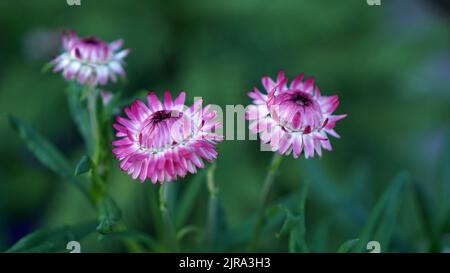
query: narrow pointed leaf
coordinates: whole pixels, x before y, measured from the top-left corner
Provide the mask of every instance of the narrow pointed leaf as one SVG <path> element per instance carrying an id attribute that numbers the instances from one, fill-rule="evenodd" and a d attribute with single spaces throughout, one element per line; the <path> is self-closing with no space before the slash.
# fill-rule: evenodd
<path id="1" fill-rule="evenodd" d="M 42 135 L 32 128 L 30 124 L 12 115 L 6 114 L 7 118 L 11 127 L 16 131 L 39 162 L 62 178 L 71 182 L 75 185 L 89 198 L 87 191 L 82 182 L 82 180 L 76 178 L 73 174 L 73 168 L 65 156 L 50 142 L 42 136 Z"/>
<path id="2" fill-rule="evenodd" d="M 278 238 L 289 231 L 289 252 L 294 253 L 298 250 L 303 253 L 309 252 L 309 249 L 307 245 L 305 236 L 306 236 L 305 210 L 306 199 L 308 194 L 309 184 L 309 179 L 301 183 L 299 192 L 298 203 L 297 207 L 295 208 L 298 212 L 298 215 L 294 215 L 289 209 L 285 209 L 286 215 L 286 219 L 281 230 L 277 236 Z"/>
<path id="3" fill-rule="evenodd" d="M 328 217 L 321 220 L 318 225 L 319 226 L 314 229 L 314 234 L 313 235 L 311 248 L 312 248 L 314 252 L 323 253 L 323 252 L 327 252 L 327 246 L 329 241 L 331 225 L 331 221 Z"/>
<path id="4" fill-rule="evenodd" d="M 289 209 L 285 208 L 284 207 L 286 217 L 281 229 L 277 234 L 276 232 L 276 237 L 279 238 L 288 234 L 298 225 L 300 221 L 300 217 L 293 214 Z"/>
<path id="5" fill-rule="evenodd" d="M 114 232 L 102 235 L 100 239 L 105 240 L 111 238 L 127 239 L 128 240 L 137 242 L 141 242 L 143 243 L 152 250 L 158 250 L 158 245 L 154 238 L 147 234 L 143 232 L 136 230 L 124 230 L 126 231 L 122 231 Z"/>
<path id="6" fill-rule="evenodd" d="M 404 186 L 409 177 L 408 173 L 400 173 L 391 183 L 389 187 L 376 204 L 368 220 L 359 237 L 361 239 L 355 251 L 361 252 L 365 251 L 367 243 L 370 241 L 376 241 L 380 243 L 382 252 L 386 252 L 389 248 L 389 243 L 396 224 L 398 210 L 402 199 Z"/>
<path id="7" fill-rule="evenodd" d="M 41 229 L 27 235 L 5 252 L 13 253 L 24 252 L 28 253 L 33 252 L 42 252 L 46 253 L 51 252 L 69 252 L 65 249 L 69 241 L 79 241 L 89 234 L 95 231 L 95 222 L 91 222 L 70 226 L 66 226 L 55 228 Z"/>
<path id="8" fill-rule="evenodd" d="M 337 252 L 340 253 L 346 253 L 350 252 L 357 246 L 360 241 L 360 239 L 358 238 L 350 240 L 349 240 L 343 243 L 339 248 Z"/>
<path id="9" fill-rule="evenodd" d="M 434 240 L 436 224 L 435 213 L 437 210 L 435 202 L 430 193 L 422 186 L 418 180 L 413 183 L 413 187 L 415 194 L 419 211 L 419 215 L 421 216 L 422 224 L 426 233 L 430 240 Z"/>
<path id="10" fill-rule="evenodd" d="M 89 157 L 85 155 L 86 156 L 83 156 L 77 165 L 75 169 L 75 175 L 80 175 L 88 172 L 91 170 L 92 166 L 93 163 Z"/>
<path id="11" fill-rule="evenodd" d="M 199 228 L 195 226 L 187 226 L 185 227 L 184 227 L 178 231 L 176 236 L 178 241 L 180 241 L 187 236 L 187 235 L 192 233 L 197 234 L 199 233 Z"/>
<path id="12" fill-rule="evenodd" d="M 25 143 L 29 149 L 42 164 L 51 170 L 59 175 L 64 178 L 70 178 L 72 175 L 72 168 L 70 164 L 63 154 L 52 144 L 31 127 L 28 123 L 17 118 L 11 115 L 7 115 L 9 123 L 14 130 L 18 133 L 20 137 Z"/>

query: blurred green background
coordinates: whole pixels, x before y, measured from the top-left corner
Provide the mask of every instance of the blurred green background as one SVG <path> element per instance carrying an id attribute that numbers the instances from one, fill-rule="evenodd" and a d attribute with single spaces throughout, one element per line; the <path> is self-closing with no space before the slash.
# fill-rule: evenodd
<path id="1" fill-rule="evenodd" d="M 376 203 L 398 173 L 406 170 L 411 178 L 398 197 L 400 205 L 389 251 L 414 252 L 449 251 L 450 245 L 450 53 L 450 9 L 448 1 L 393 0 L 383 1 L 381 6 L 368 6 L 366 1 L 290 0 L 165 1 L 81 0 L 81 6 L 68 6 L 65 0 L 1 0 L 0 8 L 0 112 L 11 113 L 29 122 L 67 155 L 74 165 L 84 153 L 83 142 L 70 116 L 65 95 L 66 83 L 59 74 L 41 73 L 42 66 L 60 52 L 60 32 L 71 28 L 81 36 L 96 36 L 107 41 L 123 38 L 132 52 L 126 59 L 127 82 L 108 86 L 106 90 L 122 91 L 125 97 L 135 97 L 140 89 L 155 90 L 161 95 L 164 90 L 186 90 L 190 96 L 201 96 L 206 102 L 224 106 L 251 103 L 246 94 L 254 85 L 261 87 L 260 80 L 263 75 L 275 76 L 282 68 L 290 79 L 302 72 L 315 78 L 324 95 L 339 94 L 341 103 L 336 113 L 349 115 L 335 127 L 342 139 L 332 139 L 333 151 L 311 160 L 287 158 L 282 163 L 271 200 L 273 206 L 297 190 L 306 179 L 311 181 L 306 207 L 306 239 L 312 251 L 333 252 L 345 241 L 358 237 Z M 2 117 L 0 123 L 0 250 L 5 250 L 23 236 L 39 228 L 69 225 L 96 218 L 96 213 L 77 190 L 40 164 Z M 217 146 L 220 153 L 215 174 L 228 227 L 237 230 L 234 236 L 239 236 L 239 227 L 255 214 L 263 180 L 272 154 L 259 151 L 259 141 L 229 140 Z M 156 237 L 150 205 L 156 196 L 157 186 L 135 182 L 115 165 L 111 194 L 120 206 L 127 225 Z M 95 232 L 83 240 L 83 252 L 127 251 L 118 240 L 98 240 Z M 261 251 L 287 252 L 287 238 L 274 236 L 283 222 L 278 220 L 261 241 Z M 207 189 L 205 183 L 196 199 L 195 207 L 186 223 L 204 229 L 206 216 Z M 191 238 L 187 238 L 185 251 L 206 251 Z M 177 182 L 178 193 L 183 193 L 193 175 Z M 246 249 L 237 244 L 218 251 L 241 251 Z M 218 241 L 227 241 L 224 234 Z"/>

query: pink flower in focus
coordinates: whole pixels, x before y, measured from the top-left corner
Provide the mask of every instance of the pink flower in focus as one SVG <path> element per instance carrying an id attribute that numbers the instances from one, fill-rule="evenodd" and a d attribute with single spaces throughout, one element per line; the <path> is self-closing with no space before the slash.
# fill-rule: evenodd
<path id="1" fill-rule="evenodd" d="M 339 135 L 334 131 L 335 123 L 348 115 L 332 115 L 333 111 L 338 107 L 339 101 L 338 96 L 322 96 L 318 87 L 314 85 L 314 78 L 310 78 L 303 82 L 304 75 L 300 74 L 288 86 L 288 80 L 285 76 L 282 70 L 275 81 L 268 77 L 263 77 L 262 83 L 267 93 L 262 93 L 255 87 L 253 91 L 247 94 L 253 99 L 253 105 L 250 105 L 246 114 L 247 119 L 251 121 L 250 126 L 251 131 L 256 134 L 259 133 L 262 143 L 269 143 L 271 147 L 272 151 L 279 151 L 277 153 L 289 155 L 292 151 L 294 158 L 298 158 L 303 150 L 305 158 L 314 157 L 314 154 L 322 155 L 322 148 L 331 151 L 332 149 L 328 136 L 329 134 L 339 139 Z"/>
<path id="2" fill-rule="evenodd" d="M 113 142 L 113 152 L 121 162 L 120 167 L 135 179 L 139 177 L 142 182 L 149 178 L 153 183 L 173 181 L 179 177 L 183 177 L 188 173 L 196 173 L 196 169 L 204 167 L 203 159 L 209 162 L 213 161 L 218 155 L 215 149 L 215 145 L 223 140 L 222 136 L 212 133 L 221 127 L 221 123 L 215 120 L 216 112 L 209 112 L 209 106 L 202 108 L 202 100 L 197 100 L 190 108 L 184 107 L 186 92 L 181 92 L 176 99 L 172 100 L 171 93 L 167 90 L 164 95 L 164 102 L 161 102 L 153 92 L 147 95 L 147 104 L 137 99 L 130 107 L 125 109 L 128 118 L 118 117 L 114 127 L 117 131 L 116 136 L 121 138 Z"/>
<path id="3" fill-rule="evenodd" d="M 63 71 L 64 78 L 68 80 L 77 79 L 80 84 L 88 84 L 94 86 L 98 84 L 103 85 L 107 84 L 109 78 L 115 83 L 118 74 L 125 78 L 125 72 L 123 68 L 124 63 L 123 59 L 128 55 L 130 49 L 121 50 L 124 41 L 120 39 L 108 44 L 95 37 L 80 38 L 73 32 L 63 34 L 62 41 L 64 52 L 50 62 L 55 66 L 53 70 L 55 72 Z"/>

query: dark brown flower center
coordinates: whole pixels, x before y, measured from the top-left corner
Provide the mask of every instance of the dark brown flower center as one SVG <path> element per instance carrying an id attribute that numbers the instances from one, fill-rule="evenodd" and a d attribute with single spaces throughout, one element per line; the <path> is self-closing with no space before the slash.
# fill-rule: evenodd
<path id="1" fill-rule="evenodd" d="M 184 116 L 182 112 L 175 110 L 160 110 L 151 114 L 144 122 L 138 134 L 139 144 L 143 147 L 149 149 L 159 149 L 164 147 L 168 145 L 172 145 L 178 141 L 174 138 L 176 135 L 176 131 L 179 130 L 179 126 L 177 126 L 177 121 Z"/>
<path id="2" fill-rule="evenodd" d="M 156 124 L 171 118 L 175 118 L 177 119 L 183 114 L 177 111 L 165 110 L 161 110 L 153 113 L 150 118 L 152 123 Z"/>
<path id="3" fill-rule="evenodd" d="M 101 41 L 94 37 L 86 37 L 88 38 L 83 38 L 82 41 L 83 43 L 93 45 L 98 45 L 102 42 Z"/>
<path id="4" fill-rule="evenodd" d="M 300 131 L 305 134 L 309 134 L 313 130 L 320 127 L 322 123 L 322 111 L 318 102 L 311 94 L 298 90 L 288 90 L 275 97 L 274 105 L 278 106 L 275 110 L 277 117 L 283 125 L 287 131 Z"/>
<path id="5" fill-rule="evenodd" d="M 297 93 L 293 95 L 292 100 L 297 104 L 301 106 L 309 107 L 312 103 L 311 99 L 305 94 L 299 93 Z"/>

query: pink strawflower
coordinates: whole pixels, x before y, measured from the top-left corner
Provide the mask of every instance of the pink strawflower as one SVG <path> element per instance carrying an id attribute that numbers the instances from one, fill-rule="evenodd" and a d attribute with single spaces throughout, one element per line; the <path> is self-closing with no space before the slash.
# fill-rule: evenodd
<path id="1" fill-rule="evenodd" d="M 189 109 L 184 105 L 186 93 L 182 91 L 176 99 L 172 100 L 171 93 L 167 90 L 164 95 L 164 102 L 161 102 L 153 92 L 147 95 L 147 105 L 138 99 L 128 108 L 123 109 L 129 118 L 118 117 L 114 127 L 117 131 L 116 136 L 121 138 L 113 142 L 113 152 L 121 162 L 120 167 L 135 179 L 139 177 L 142 182 L 149 178 L 153 183 L 173 181 L 179 177 L 183 177 L 188 173 L 196 173 L 196 168 L 204 168 L 203 159 L 211 163 L 218 155 L 215 149 L 215 145 L 223 140 L 222 136 L 215 134 L 215 130 L 221 128 L 221 123 L 215 119 L 216 111 L 209 112 L 209 106 L 202 108 L 202 100 L 197 100 Z"/>
<path id="2" fill-rule="evenodd" d="M 292 151 L 294 158 L 298 158 L 303 150 L 305 158 L 314 157 L 315 152 L 320 156 L 323 154 L 321 148 L 332 151 L 332 148 L 328 136 L 329 134 L 337 138 L 341 137 L 334 131 L 335 123 L 348 115 L 332 115 L 333 111 L 338 107 L 339 100 L 337 95 L 327 97 L 320 94 L 319 88 L 314 86 L 314 78 L 310 78 L 303 82 L 304 75 L 300 74 L 288 86 L 288 80 L 285 76 L 282 70 L 275 81 L 268 77 L 262 77 L 262 83 L 267 93 L 262 93 L 255 87 L 253 91 L 247 94 L 253 99 L 253 105 L 250 105 L 246 114 L 247 119 L 251 121 L 250 126 L 251 131 L 256 134 L 259 133 L 262 143 L 269 143 L 271 147 L 272 151 L 278 151 L 278 153 L 289 155 Z"/>
<path id="3" fill-rule="evenodd" d="M 67 34 L 65 32 L 62 37 L 62 41 L 64 52 L 50 62 L 55 66 L 53 70 L 55 72 L 63 71 L 64 78 L 68 80 L 77 79 L 80 84 L 88 84 L 94 86 L 98 84 L 103 85 L 107 84 L 109 78 L 115 83 L 118 74 L 125 78 L 125 72 L 123 68 L 124 64 L 123 59 L 129 54 L 129 49 L 121 50 L 123 43 L 122 39 L 117 40 L 109 44 L 95 37 L 91 37 L 81 38 L 77 36 L 75 32 L 72 31 Z"/>

